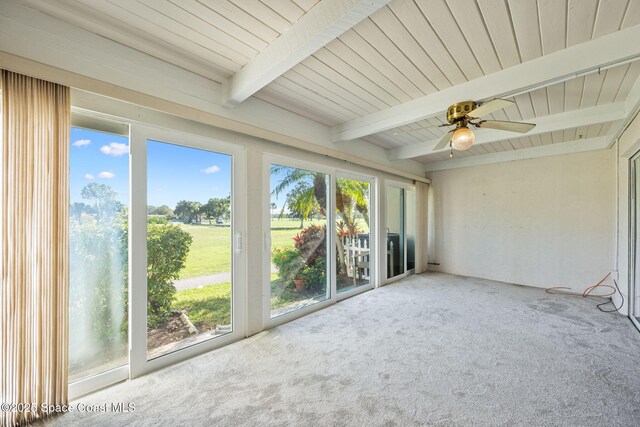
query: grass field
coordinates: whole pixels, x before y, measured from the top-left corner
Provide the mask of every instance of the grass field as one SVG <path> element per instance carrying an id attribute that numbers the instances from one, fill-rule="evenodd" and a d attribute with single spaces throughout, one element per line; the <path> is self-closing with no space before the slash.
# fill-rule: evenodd
<path id="1" fill-rule="evenodd" d="M 193 239 L 184 268 L 181 272 L 181 279 L 213 274 L 230 271 L 231 253 L 231 230 L 229 226 L 202 224 L 189 225 L 183 224 L 181 228 L 191 234 Z M 230 300 L 231 296 L 230 283 L 227 282 L 178 291 L 171 307 L 175 310 L 186 310 L 190 319 L 196 327 L 202 330 L 211 329 L 217 325 L 225 325 L 230 323 Z M 276 219 L 271 222 L 272 249 L 293 246 L 293 237 L 301 231 L 299 220 L 281 219 Z M 272 293 L 271 308 L 276 309 L 308 297 L 303 294 L 298 293 L 279 280 L 277 272 L 271 276 Z M 315 224 L 321 225 L 325 224 L 325 220 L 305 221 L 304 226 Z"/>
<path id="2" fill-rule="evenodd" d="M 231 231 L 230 227 L 210 225 L 187 225 L 185 224 L 180 227 L 185 231 L 192 235 L 193 239 L 185 264 L 184 268 L 180 273 L 181 279 L 201 276 L 230 271 L 231 259 Z"/>
<path id="3" fill-rule="evenodd" d="M 189 318 L 194 325 L 200 330 L 207 329 L 212 329 L 217 325 L 227 325 L 231 323 L 231 284 L 227 282 L 202 287 L 183 290 L 176 293 L 176 297 L 172 305 L 172 309 L 177 310 L 186 310 Z"/>
<path id="4" fill-rule="evenodd" d="M 231 227 L 205 224 L 188 225 L 182 223 L 181 228 L 191 234 L 193 239 L 185 264 L 184 268 L 180 273 L 180 279 L 195 277 L 231 271 Z M 293 245 L 293 237 L 301 231 L 299 227 L 300 220 L 277 219 L 272 222 L 272 247 L 282 247 L 288 245 Z M 317 220 L 315 221 L 305 221 L 305 227 L 313 223 L 325 223 Z"/>

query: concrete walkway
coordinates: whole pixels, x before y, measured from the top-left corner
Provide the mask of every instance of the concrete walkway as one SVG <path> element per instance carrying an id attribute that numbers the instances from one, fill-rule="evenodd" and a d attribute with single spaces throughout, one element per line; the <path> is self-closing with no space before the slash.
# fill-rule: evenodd
<path id="1" fill-rule="evenodd" d="M 224 272 L 208 275 L 206 275 L 183 279 L 181 279 L 174 281 L 174 285 L 177 290 L 181 290 L 195 288 L 215 284 L 227 282 L 231 282 L 231 272 Z M 273 273 L 277 272 L 276 266 L 271 265 L 271 272 Z"/>
<path id="2" fill-rule="evenodd" d="M 208 285 L 222 283 L 231 281 L 231 272 L 223 272 L 215 274 L 199 276 L 185 279 L 181 279 L 174 281 L 174 285 L 177 290 L 181 290 L 200 287 Z"/>

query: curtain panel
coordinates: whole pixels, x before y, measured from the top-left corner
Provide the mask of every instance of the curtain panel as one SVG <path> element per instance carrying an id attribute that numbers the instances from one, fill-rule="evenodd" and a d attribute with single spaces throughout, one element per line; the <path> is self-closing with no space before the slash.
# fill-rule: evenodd
<path id="1" fill-rule="evenodd" d="M 0 414 L 1 426 L 21 425 L 46 415 L 41 405 L 61 405 L 67 403 L 68 377 L 68 213 L 69 207 L 68 170 L 68 158 L 70 126 L 70 91 L 67 87 L 2 70 L 0 91 L 1 95 L 2 137 L 0 155 L 0 184 L 1 188 L 0 231 L 2 239 L 2 290 L 0 298 L 0 367 L 1 371 L 0 386 L 3 410 Z M 25 411 L 24 403 L 30 405 Z"/>

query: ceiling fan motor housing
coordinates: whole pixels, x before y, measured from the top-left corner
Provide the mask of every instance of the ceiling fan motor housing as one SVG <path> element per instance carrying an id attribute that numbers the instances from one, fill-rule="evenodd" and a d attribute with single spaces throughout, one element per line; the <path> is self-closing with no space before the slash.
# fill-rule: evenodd
<path id="1" fill-rule="evenodd" d="M 466 116 L 477 107 L 476 102 L 472 101 L 464 101 L 452 105 L 448 108 L 447 113 L 447 119 L 449 123 L 452 123 L 459 120 L 464 118 Z"/>

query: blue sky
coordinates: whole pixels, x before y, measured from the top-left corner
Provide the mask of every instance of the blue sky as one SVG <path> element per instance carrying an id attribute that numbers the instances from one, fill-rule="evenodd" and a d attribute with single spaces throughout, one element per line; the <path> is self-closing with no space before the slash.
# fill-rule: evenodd
<path id="1" fill-rule="evenodd" d="M 231 156 L 154 141 L 149 141 L 147 148 L 148 173 L 147 204 L 157 206 L 165 204 L 173 209 L 179 200 L 197 201 L 205 204 L 211 197 L 228 197 L 231 189 Z M 129 145 L 128 138 L 84 129 L 71 128 L 70 162 L 70 190 L 71 202 L 85 202 L 81 197 L 81 189 L 91 182 L 95 182 L 109 185 L 117 194 L 117 199 L 128 206 L 129 193 Z"/>
<path id="2" fill-rule="evenodd" d="M 92 182 L 109 185 L 117 194 L 117 199 L 128 206 L 129 174 L 128 138 L 100 132 L 81 129 L 72 127 L 71 132 L 70 161 L 70 202 L 88 202 L 81 197 L 81 191 L 83 187 Z"/>
<path id="3" fill-rule="evenodd" d="M 231 189 L 231 163 L 232 157 L 228 155 L 190 148 L 154 141 L 150 141 L 147 146 L 147 169 L 148 179 L 147 184 L 148 204 L 158 206 L 166 204 L 173 209 L 179 200 L 197 201 L 204 204 L 211 198 L 223 198 L 229 196 Z"/>
<path id="4" fill-rule="evenodd" d="M 231 156 L 203 150 L 193 149 L 156 141 L 149 141 L 147 148 L 147 204 L 157 206 L 165 204 L 173 209 L 179 200 L 197 201 L 204 204 L 212 197 L 227 197 L 231 190 Z M 71 202 L 88 202 L 81 198 L 81 191 L 83 187 L 92 182 L 107 184 L 117 193 L 117 199 L 127 206 L 129 199 L 129 138 L 105 133 L 77 128 L 71 128 L 70 162 L 70 180 Z M 271 191 L 280 182 L 290 168 L 286 168 L 279 173 L 272 175 L 270 181 Z M 271 196 L 271 201 L 277 204 L 279 213 L 285 201 L 289 187 L 282 192 L 279 197 Z"/>

